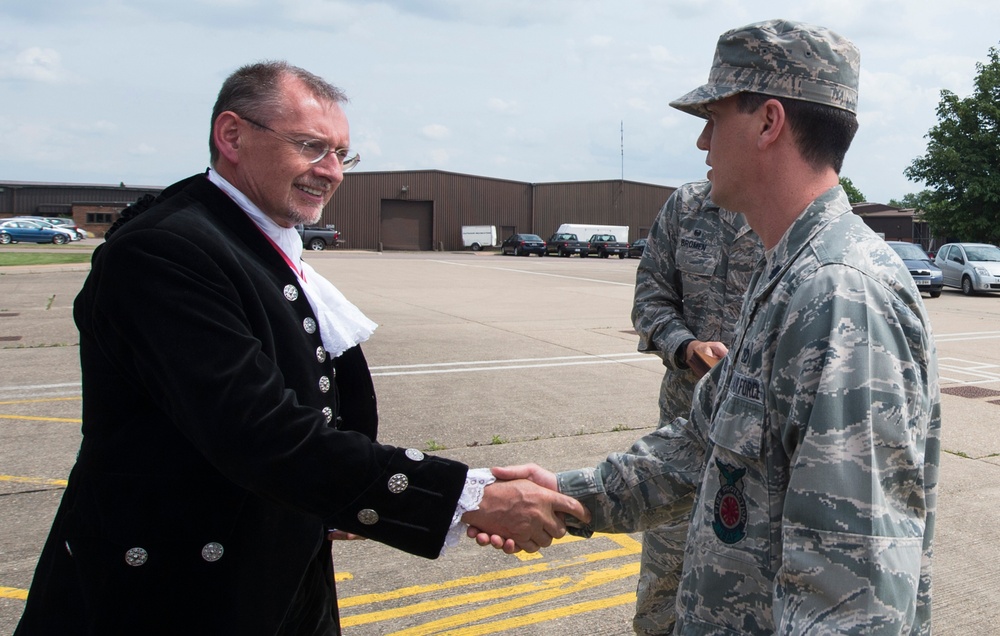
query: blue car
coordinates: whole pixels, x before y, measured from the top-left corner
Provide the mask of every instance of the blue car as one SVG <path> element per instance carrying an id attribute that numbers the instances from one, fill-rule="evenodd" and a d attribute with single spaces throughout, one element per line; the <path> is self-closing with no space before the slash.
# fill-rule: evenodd
<path id="1" fill-rule="evenodd" d="M 68 235 L 64 232 L 44 227 L 34 222 L 26 220 L 7 220 L 0 223 L 0 244 L 7 244 L 21 242 L 64 244 L 69 240 Z"/>
<path id="2" fill-rule="evenodd" d="M 943 285 L 943 274 L 941 269 L 935 265 L 920 245 L 912 243 L 891 241 L 887 241 L 888 245 L 892 248 L 903 261 L 920 291 L 928 293 L 932 299 L 940 296 Z"/>

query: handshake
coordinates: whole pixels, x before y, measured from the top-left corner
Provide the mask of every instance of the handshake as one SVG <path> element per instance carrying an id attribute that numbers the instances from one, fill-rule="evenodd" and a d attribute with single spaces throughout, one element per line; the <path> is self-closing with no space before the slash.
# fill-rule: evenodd
<path id="1" fill-rule="evenodd" d="M 565 515 L 571 515 L 583 522 L 590 521 L 590 513 L 578 500 L 559 493 L 555 474 L 534 464 L 490 469 L 497 481 L 485 488 L 479 509 L 465 513 L 461 519 L 469 525 L 468 536 L 474 539 L 482 546 L 490 545 L 509 554 L 519 551 L 535 552 L 550 545 L 553 541 L 566 535 Z"/>

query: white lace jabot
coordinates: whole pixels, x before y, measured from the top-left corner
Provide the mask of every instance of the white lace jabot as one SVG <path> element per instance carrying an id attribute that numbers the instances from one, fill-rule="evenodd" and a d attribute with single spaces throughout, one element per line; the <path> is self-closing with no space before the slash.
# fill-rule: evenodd
<path id="1" fill-rule="evenodd" d="M 335 358 L 350 348 L 368 340 L 378 325 L 369 319 L 332 284 L 301 258 L 303 248 L 300 234 L 293 228 L 285 228 L 278 225 L 266 215 L 241 192 L 212 169 L 208 171 L 208 179 L 230 196 L 258 227 L 284 253 L 290 264 L 298 264 L 298 269 L 292 267 L 317 319 L 324 348 Z"/>

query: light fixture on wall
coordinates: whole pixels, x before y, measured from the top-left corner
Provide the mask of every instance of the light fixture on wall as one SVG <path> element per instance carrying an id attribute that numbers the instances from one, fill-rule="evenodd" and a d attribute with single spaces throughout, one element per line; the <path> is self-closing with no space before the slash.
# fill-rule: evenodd
<path id="1" fill-rule="evenodd" d="M 400 196 L 401 198 L 405 198 L 408 194 L 409 189 L 407 185 L 402 185 L 400 191 Z"/>

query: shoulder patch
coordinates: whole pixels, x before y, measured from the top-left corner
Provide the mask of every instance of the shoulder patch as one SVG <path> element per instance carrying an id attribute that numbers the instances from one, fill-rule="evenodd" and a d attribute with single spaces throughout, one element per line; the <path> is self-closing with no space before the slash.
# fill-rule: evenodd
<path id="1" fill-rule="evenodd" d="M 746 537 L 746 527 L 748 519 L 747 505 L 743 493 L 743 485 L 742 480 L 746 472 L 746 468 L 737 468 L 723 463 L 716 458 L 715 463 L 719 471 L 720 487 L 716 495 L 714 503 L 714 520 L 712 526 L 716 535 L 723 543 L 734 544 Z"/>

